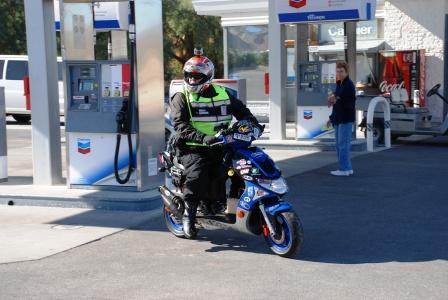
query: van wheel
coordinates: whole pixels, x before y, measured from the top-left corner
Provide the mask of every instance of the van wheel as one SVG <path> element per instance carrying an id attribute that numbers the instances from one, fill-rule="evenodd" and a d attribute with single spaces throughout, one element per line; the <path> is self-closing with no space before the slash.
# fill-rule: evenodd
<path id="1" fill-rule="evenodd" d="M 31 118 L 31 116 L 25 115 L 12 115 L 12 116 L 18 123 L 22 124 L 26 124 L 30 122 Z"/>

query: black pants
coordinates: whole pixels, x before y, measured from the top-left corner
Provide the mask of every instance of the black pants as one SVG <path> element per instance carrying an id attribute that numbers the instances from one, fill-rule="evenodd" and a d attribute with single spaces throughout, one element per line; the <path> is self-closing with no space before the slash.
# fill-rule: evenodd
<path id="1" fill-rule="evenodd" d="M 199 201 L 203 201 L 207 200 L 209 191 L 212 184 L 219 175 L 221 171 L 222 154 L 218 151 L 206 149 L 201 151 L 187 153 L 181 156 L 180 155 L 180 160 L 186 169 L 185 174 L 185 182 L 183 194 L 184 196 L 184 201 L 194 207 L 198 205 Z"/>

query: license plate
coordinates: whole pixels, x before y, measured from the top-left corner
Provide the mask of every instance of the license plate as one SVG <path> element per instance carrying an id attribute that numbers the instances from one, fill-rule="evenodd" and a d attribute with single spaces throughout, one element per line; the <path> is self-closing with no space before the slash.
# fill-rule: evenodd
<path id="1" fill-rule="evenodd" d="M 244 141 L 249 142 L 251 141 L 251 137 L 250 136 L 237 133 L 235 133 L 233 137 L 235 138 L 233 139 L 240 140 Z"/>

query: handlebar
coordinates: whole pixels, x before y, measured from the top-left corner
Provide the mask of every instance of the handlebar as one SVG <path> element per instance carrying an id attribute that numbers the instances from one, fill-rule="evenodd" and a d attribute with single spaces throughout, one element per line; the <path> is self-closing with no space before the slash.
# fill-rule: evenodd
<path id="1" fill-rule="evenodd" d="M 221 139 L 221 141 L 210 145 L 205 144 L 196 142 L 186 142 L 187 146 L 211 148 L 225 145 L 230 144 L 236 141 L 251 142 L 257 139 L 261 136 L 265 129 L 265 125 L 260 125 L 256 124 L 258 125 L 253 125 L 254 129 L 252 135 L 244 135 L 251 138 L 250 140 L 240 139 L 234 136 L 238 134 L 234 127 L 234 126 L 230 128 L 226 129 L 222 129 L 214 136 Z"/>

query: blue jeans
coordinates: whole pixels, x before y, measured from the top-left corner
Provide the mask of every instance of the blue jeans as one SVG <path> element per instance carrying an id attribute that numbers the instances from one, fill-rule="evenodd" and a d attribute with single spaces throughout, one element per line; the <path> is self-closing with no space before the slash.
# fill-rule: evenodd
<path id="1" fill-rule="evenodd" d="M 353 124 L 355 123 L 348 123 L 344 124 L 339 124 L 334 126 L 335 130 L 336 146 L 336 150 L 338 159 L 339 169 L 341 171 L 348 171 L 352 170 L 351 158 L 350 157 L 351 143 Z"/>

